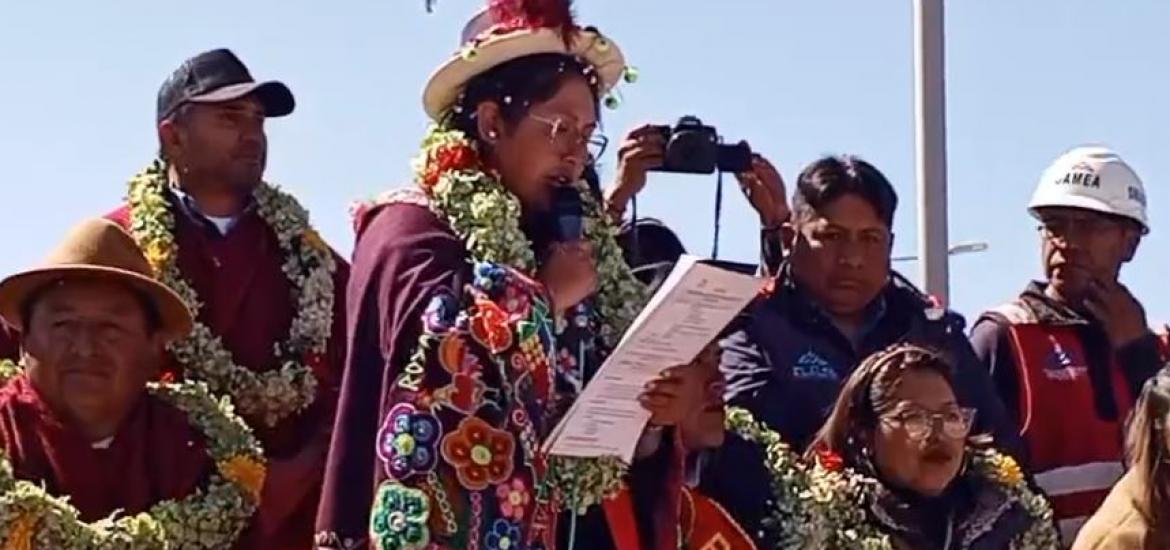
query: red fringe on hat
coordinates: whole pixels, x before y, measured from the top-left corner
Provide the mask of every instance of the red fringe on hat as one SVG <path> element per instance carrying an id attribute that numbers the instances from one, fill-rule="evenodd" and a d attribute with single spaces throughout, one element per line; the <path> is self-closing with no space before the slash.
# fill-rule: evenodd
<path id="1" fill-rule="evenodd" d="M 488 8 L 493 20 L 501 27 L 510 29 L 529 28 L 550 28 L 557 29 L 569 45 L 572 36 L 577 27 L 574 22 L 571 4 L 571 0 L 489 0 Z"/>

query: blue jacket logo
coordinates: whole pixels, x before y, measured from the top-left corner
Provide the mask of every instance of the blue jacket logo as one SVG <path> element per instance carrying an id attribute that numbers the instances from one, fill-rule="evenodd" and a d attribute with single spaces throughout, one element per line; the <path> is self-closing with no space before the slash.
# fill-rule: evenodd
<path id="1" fill-rule="evenodd" d="M 810 349 L 800 356 L 796 361 L 793 367 L 793 377 L 800 380 L 813 380 L 838 381 L 839 377 L 836 371 L 828 361 Z"/>

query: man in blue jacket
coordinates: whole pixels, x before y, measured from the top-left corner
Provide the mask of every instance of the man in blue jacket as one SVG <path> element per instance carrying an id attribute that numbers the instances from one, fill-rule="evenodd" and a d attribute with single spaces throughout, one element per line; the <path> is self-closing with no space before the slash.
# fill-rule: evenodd
<path id="1" fill-rule="evenodd" d="M 874 166 L 853 157 L 825 157 L 808 166 L 799 176 L 793 199 L 793 219 L 783 230 L 789 256 L 775 279 L 773 289 L 745 312 L 742 328 L 725 341 L 721 368 L 728 384 L 727 396 L 730 404 L 744 407 L 783 436 L 795 449 L 802 450 L 820 428 L 838 394 L 840 385 L 866 356 L 898 342 L 908 341 L 927 345 L 950 355 L 957 366 L 956 387 L 962 404 L 977 408 L 975 432 L 993 435 L 996 445 L 1014 454 L 1019 450 L 1018 436 L 998 398 L 986 370 L 980 366 L 964 334 L 964 319 L 923 294 L 891 270 L 892 224 L 897 204 L 896 192 L 888 181 Z M 731 436 L 707 469 L 703 479 L 706 492 L 722 502 L 766 546 L 760 527 L 771 492 L 759 450 Z"/>

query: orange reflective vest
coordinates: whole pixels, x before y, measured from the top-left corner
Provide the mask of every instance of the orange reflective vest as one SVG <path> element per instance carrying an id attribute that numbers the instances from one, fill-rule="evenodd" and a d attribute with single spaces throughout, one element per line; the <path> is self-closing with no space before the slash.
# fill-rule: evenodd
<path id="1" fill-rule="evenodd" d="M 683 488 L 679 509 L 679 537 L 677 548 L 685 550 L 757 550 L 753 540 L 723 508 L 713 500 L 692 489 Z M 616 496 L 603 502 L 603 507 L 617 550 L 640 550 L 640 544 L 631 496 L 627 488 L 623 488 Z"/>
<path id="2" fill-rule="evenodd" d="M 993 310 L 1008 320 L 1010 337 L 1019 379 L 1018 414 L 1021 424 L 1021 435 L 1028 449 L 1031 469 L 1037 483 L 1051 499 L 1055 516 L 1065 545 L 1071 544 L 1082 525 L 1098 508 L 1112 487 L 1123 474 L 1123 439 L 1124 421 L 1134 401 L 1118 364 L 1114 360 L 1109 366 L 1119 414 L 1115 420 L 1102 420 L 1097 416 L 1085 349 L 1075 327 L 1042 325 L 1023 305 L 1012 303 Z"/>

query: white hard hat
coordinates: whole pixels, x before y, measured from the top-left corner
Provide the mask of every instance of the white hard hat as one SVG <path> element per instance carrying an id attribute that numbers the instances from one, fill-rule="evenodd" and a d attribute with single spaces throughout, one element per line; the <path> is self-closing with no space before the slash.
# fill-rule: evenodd
<path id="1" fill-rule="evenodd" d="M 1133 169 L 1112 150 L 1102 146 L 1082 146 L 1070 150 L 1057 159 L 1043 174 L 1028 206 L 1030 212 L 1035 213 L 1037 208 L 1050 207 L 1074 207 L 1128 218 L 1140 223 L 1145 230 L 1149 229 L 1146 211 L 1147 201 L 1142 182 Z"/>

